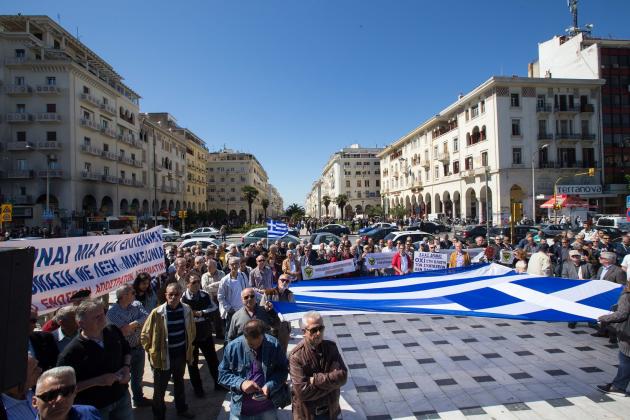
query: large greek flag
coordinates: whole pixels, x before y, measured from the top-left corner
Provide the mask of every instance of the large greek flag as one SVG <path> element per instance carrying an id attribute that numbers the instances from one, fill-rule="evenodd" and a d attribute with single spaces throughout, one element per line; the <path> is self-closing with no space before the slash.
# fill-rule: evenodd
<path id="1" fill-rule="evenodd" d="M 267 230 L 268 228 L 267 235 L 268 239 L 275 239 L 280 238 L 288 233 L 288 228 L 287 224 L 279 221 L 274 221 L 273 219 L 269 219 L 267 225 Z"/>
<path id="2" fill-rule="evenodd" d="M 296 300 L 296 304 L 273 302 L 285 320 L 299 319 L 305 311 L 316 310 L 328 315 L 350 313 L 391 312 L 439 314 L 473 316 L 545 321 L 591 321 L 609 312 L 612 305 L 616 303 L 622 290 L 621 286 L 613 282 L 598 280 L 575 280 L 519 274 L 508 268 L 497 264 L 488 264 L 456 269 L 448 269 L 414 273 L 403 276 L 375 277 L 353 279 L 304 281 L 291 286 Z"/>

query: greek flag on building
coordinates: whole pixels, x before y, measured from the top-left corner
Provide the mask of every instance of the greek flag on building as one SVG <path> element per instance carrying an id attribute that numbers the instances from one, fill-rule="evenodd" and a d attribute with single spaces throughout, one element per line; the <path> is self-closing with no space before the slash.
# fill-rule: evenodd
<path id="1" fill-rule="evenodd" d="M 274 219 L 269 219 L 267 226 L 268 230 L 267 235 L 268 239 L 275 239 L 280 238 L 288 233 L 288 228 L 287 224 L 282 222 L 273 220 Z"/>
<path id="2" fill-rule="evenodd" d="M 326 280 L 304 281 L 291 285 L 296 303 L 273 302 L 276 309 L 285 320 L 299 319 L 308 310 L 317 310 L 326 315 L 375 312 L 420 313 L 519 319 L 521 320 L 563 322 L 592 321 L 602 315 L 610 313 L 611 306 L 616 303 L 623 287 L 613 282 L 598 280 L 576 280 L 519 274 L 509 268 L 495 264 L 486 264 L 457 269 L 443 269 L 398 276 L 359 278 L 347 280 Z"/>

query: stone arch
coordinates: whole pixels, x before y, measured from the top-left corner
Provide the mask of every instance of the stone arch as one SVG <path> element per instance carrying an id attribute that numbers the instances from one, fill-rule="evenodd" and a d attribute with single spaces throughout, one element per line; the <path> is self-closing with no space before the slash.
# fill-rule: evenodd
<path id="1" fill-rule="evenodd" d="M 168 203 L 168 210 L 170 211 L 174 210 L 174 201 L 172 200 L 171 199 Z"/>
<path id="2" fill-rule="evenodd" d="M 142 214 L 146 214 L 145 215 L 149 213 L 149 204 L 148 200 L 144 199 L 142 203 Z"/>
<path id="3" fill-rule="evenodd" d="M 166 200 L 163 199 L 160 204 L 160 211 L 164 211 L 168 209 L 167 206 L 167 204 Z"/>
<path id="4" fill-rule="evenodd" d="M 84 196 L 82 200 L 82 209 L 83 213 L 87 216 L 96 214 L 97 210 L 97 202 L 94 196 L 88 194 L 88 195 Z"/>
<path id="5" fill-rule="evenodd" d="M 238 218 L 239 218 L 241 223 L 244 223 L 247 219 L 247 214 L 246 210 L 242 209 L 241 209 L 238 214 Z"/>
<path id="6" fill-rule="evenodd" d="M 437 193 L 436 192 L 434 199 L 434 206 L 433 206 L 435 210 L 434 213 L 442 213 L 443 211 L 443 207 L 441 199 L 439 194 Z"/>
<path id="7" fill-rule="evenodd" d="M 432 212 L 432 201 L 430 193 L 427 192 L 425 196 L 425 201 L 424 199 L 425 205 L 425 214 L 433 213 Z"/>
<path id="8" fill-rule="evenodd" d="M 365 207 L 364 212 L 365 210 L 365 214 L 369 214 L 372 210 L 373 209 L 372 205 L 368 204 Z"/>
<path id="9" fill-rule="evenodd" d="M 461 199 L 460 192 L 456 190 L 453 194 L 453 201 L 452 199 L 453 205 L 453 214 L 455 218 L 460 218 L 461 216 Z"/>
<path id="10" fill-rule="evenodd" d="M 444 191 L 442 195 L 443 211 L 446 215 L 448 217 L 453 217 L 454 212 L 453 211 L 453 203 L 451 199 L 450 192 L 448 191 Z"/>
<path id="11" fill-rule="evenodd" d="M 492 190 L 489 186 L 486 190 L 486 185 L 483 185 L 480 191 L 480 197 L 479 201 L 480 205 L 480 215 L 481 213 L 480 222 L 485 222 L 486 220 L 490 220 L 492 224 L 492 202 L 493 198 L 492 194 Z"/>
<path id="12" fill-rule="evenodd" d="M 179 200 L 177 200 L 175 204 L 175 210 L 177 211 L 181 210 L 181 204 Z"/>
<path id="13" fill-rule="evenodd" d="M 135 215 L 139 214 L 140 210 L 140 203 L 138 199 L 133 199 L 130 205 L 130 212 Z"/>
<path id="14" fill-rule="evenodd" d="M 355 213 L 358 214 L 363 214 L 363 210 L 362 206 L 358 204 L 358 205 L 355 206 Z"/>
<path id="15" fill-rule="evenodd" d="M 349 218 L 353 218 L 354 216 L 354 211 L 351 205 L 349 204 L 347 204 L 344 208 L 344 218 L 348 219 Z"/>
<path id="16" fill-rule="evenodd" d="M 412 208 L 410 196 L 406 196 L 405 199 L 405 208 L 408 214 L 411 212 L 412 212 Z"/>
<path id="17" fill-rule="evenodd" d="M 188 209 L 187 202 L 185 201 L 183 201 L 182 209 L 185 210 L 187 210 Z"/>
<path id="18" fill-rule="evenodd" d="M 56 196 L 52 194 L 49 194 L 49 204 L 51 209 L 59 208 L 58 204 L 58 200 Z M 46 194 L 41 194 L 36 201 L 37 204 L 40 204 L 45 207 L 46 205 Z"/>
<path id="19" fill-rule="evenodd" d="M 127 199 L 125 199 L 123 198 L 120 202 L 119 210 L 119 214 L 124 215 L 128 214 L 129 212 L 129 205 Z"/>
<path id="20" fill-rule="evenodd" d="M 465 215 L 466 218 L 476 218 L 478 215 L 478 205 L 477 194 L 473 188 L 467 188 L 465 195 L 465 200 L 466 204 Z"/>
<path id="21" fill-rule="evenodd" d="M 104 196 L 101 201 L 101 203 L 100 212 L 106 216 L 110 216 L 113 215 L 113 210 L 114 212 L 113 205 L 113 200 L 108 196 Z"/>
<path id="22" fill-rule="evenodd" d="M 192 205 L 192 211 L 196 212 L 197 210 L 197 206 L 195 202 L 193 202 Z"/>
<path id="23" fill-rule="evenodd" d="M 510 189 L 510 209 L 513 209 L 513 204 L 518 204 L 514 208 L 514 212 L 516 220 L 515 221 L 521 220 L 523 216 L 523 201 L 525 198 L 525 194 L 523 189 L 520 185 L 514 184 Z"/>

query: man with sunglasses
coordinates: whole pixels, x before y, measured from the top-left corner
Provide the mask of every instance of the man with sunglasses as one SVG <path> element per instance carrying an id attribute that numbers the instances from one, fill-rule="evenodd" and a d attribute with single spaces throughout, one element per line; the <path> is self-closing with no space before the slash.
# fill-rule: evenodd
<path id="1" fill-rule="evenodd" d="M 32 400 L 32 404 L 38 413 L 38 420 L 97 420 L 101 419 L 100 413 L 95 407 L 87 405 L 73 405 L 75 399 L 77 394 L 76 377 L 73 367 L 61 366 L 49 370 L 43 373 L 39 378 L 37 382 L 35 394 Z"/>
<path id="2" fill-rule="evenodd" d="M 249 285 L 257 291 L 261 293 L 266 289 L 270 289 L 274 287 L 274 277 L 272 269 L 267 264 L 266 257 L 261 254 L 256 257 L 256 267 L 251 272 L 249 276 Z"/>
<path id="3" fill-rule="evenodd" d="M 321 420 L 326 419 L 337 419 L 341 411 L 339 403 L 340 389 L 347 381 L 347 369 L 336 345 L 333 341 L 324 340 L 324 323 L 320 314 L 314 310 L 303 315 L 302 322 L 304 338 L 291 352 L 289 358 L 290 374 L 293 385 L 293 395 L 292 402 L 293 418 Z"/>
<path id="4" fill-rule="evenodd" d="M 281 322 L 271 302 L 266 302 L 263 306 L 257 304 L 256 293 L 253 288 L 246 288 L 241 293 L 241 298 L 243 306 L 233 314 L 227 336 L 228 341 L 232 341 L 243 333 L 243 329 L 246 323 L 252 319 L 260 319 L 270 331 L 271 327 L 275 327 Z"/>

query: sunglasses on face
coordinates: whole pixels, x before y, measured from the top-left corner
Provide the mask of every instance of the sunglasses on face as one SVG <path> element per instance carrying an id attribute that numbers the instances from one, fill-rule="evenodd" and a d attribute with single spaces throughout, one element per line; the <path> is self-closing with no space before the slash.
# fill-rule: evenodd
<path id="1" fill-rule="evenodd" d="M 59 395 L 66 397 L 72 394 L 76 390 L 76 385 L 70 385 L 63 387 L 43 393 L 39 395 L 36 395 L 36 397 L 47 403 L 49 403 L 57 399 Z"/>
<path id="2" fill-rule="evenodd" d="M 318 325 L 320 326 L 316 326 L 309 329 L 305 327 L 305 331 L 309 332 L 311 334 L 315 334 L 319 332 L 323 332 L 325 328 L 325 326 L 323 325 Z"/>
<path id="3" fill-rule="evenodd" d="M 189 284 L 193 285 L 194 284 L 200 284 L 200 281 L 198 280 L 193 281 L 189 282 Z"/>
<path id="4" fill-rule="evenodd" d="M 244 298 L 242 299 L 246 299 L 247 300 L 255 298 L 255 295 L 247 295 L 242 297 Z"/>

